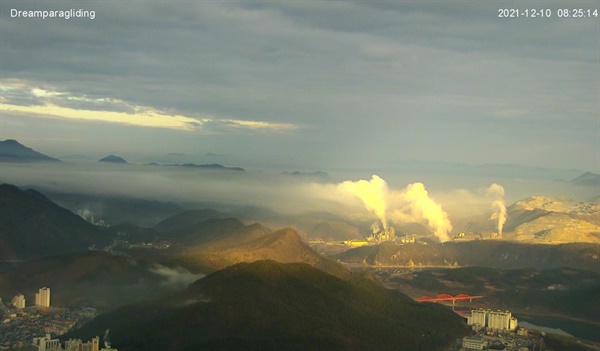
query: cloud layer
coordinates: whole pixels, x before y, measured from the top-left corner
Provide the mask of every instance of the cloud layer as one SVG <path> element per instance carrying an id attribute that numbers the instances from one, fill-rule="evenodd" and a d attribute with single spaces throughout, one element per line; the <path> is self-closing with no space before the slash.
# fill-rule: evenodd
<path id="1" fill-rule="evenodd" d="M 239 120 L 209 117 L 190 117 L 162 111 L 146 106 L 133 105 L 122 100 L 111 98 L 93 98 L 85 96 L 80 96 L 66 92 L 62 92 L 37 88 L 29 82 L 14 80 L 10 80 L 0 84 L 0 91 L 4 92 L 0 98 L 0 113 L 23 114 L 40 118 L 58 118 L 89 121 L 97 121 L 144 127 L 173 129 L 184 131 L 212 131 L 216 130 L 215 126 L 222 128 L 244 128 L 254 130 L 282 131 L 297 128 L 291 123 L 277 123 L 261 121 Z"/>
<path id="2" fill-rule="evenodd" d="M 10 17 L 10 10 L 64 10 L 74 5 L 67 1 L 6 1 L 0 2 L 0 85 L 21 85 L 17 90 L 1 90 L 1 139 L 37 139 L 37 148 L 63 154 L 67 147 L 108 151 L 100 141 L 87 145 L 100 136 L 125 150 L 157 152 L 168 146 L 171 152 L 212 152 L 243 155 L 250 162 L 280 164 L 287 161 L 308 166 L 380 166 L 395 160 L 431 160 L 478 164 L 492 162 L 586 169 L 597 172 L 598 146 L 597 142 L 599 37 L 596 18 L 569 21 L 556 17 L 557 3 L 541 1 L 536 6 L 553 9 L 555 16 L 541 20 L 498 18 L 498 3 L 364 2 L 241 2 L 131 3 L 87 1 L 79 6 L 96 12 L 96 19 L 42 20 Z M 59 138 L 75 140 L 67 146 L 53 141 Z M 580 1 L 569 6 L 587 8 L 591 2 Z"/>

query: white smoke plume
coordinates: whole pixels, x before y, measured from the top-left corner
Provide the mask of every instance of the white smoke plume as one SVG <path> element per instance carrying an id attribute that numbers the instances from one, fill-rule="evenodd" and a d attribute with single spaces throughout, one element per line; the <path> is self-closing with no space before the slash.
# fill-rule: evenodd
<path id="1" fill-rule="evenodd" d="M 100 219 L 101 220 L 96 220 L 94 217 L 94 213 L 87 208 L 83 208 L 85 209 L 78 209 L 77 214 L 82 218 L 88 222 L 97 226 L 105 227 L 109 227 L 109 226 L 104 220 Z"/>
<path id="2" fill-rule="evenodd" d="M 111 347 L 111 345 L 109 335 L 110 329 L 106 329 L 105 332 L 104 338 L 103 339 L 105 348 L 110 349 Z"/>
<path id="3" fill-rule="evenodd" d="M 380 219 L 383 226 L 384 231 L 388 231 L 388 217 L 393 221 L 398 223 L 417 222 L 426 224 L 435 234 L 442 243 L 450 239 L 448 234 L 452 229 L 452 225 L 447 214 L 440 205 L 430 198 L 427 191 L 422 183 L 418 183 L 410 184 L 400 192 L 389 189 L 385 180 L 374 174 L 370 181 L 364 180 L 360 180 L 355 182 L 349 181 L 345 181 L 338 186 L 338 190 L 343 192 L 350 193 L 362 200 L 366 208 Z"/>
<path id="4" fill-rule="evenodd" d="M 86 208 L 82 209 L 77 210 L 77 214 L 85 220 L 89 222 L 94 220 L 94 216 L 93 212 Z"/>
<path id="5" fill-rule="evenodd" d="M 494 211 L 490 219 L 497 219 L 497 223 L 498 237 L 502 239 L 503 227 L 507 219 L 507 211 L 504 200 L 505 190 L 503 186 L 498 184 L 494 183 L 487 188 L 486 193 L 492 200 L 491 204 Z"/>
<path id="6" fill-rule="evenodd" d="M 402 221 L 425 222 L 434 233 L 440 242 L 445 242 L 450 240 L 449 233 L 453 228 L 447 214 L 440 205 L 430 198 L 425 186 L 421 183 L 417 182 L 409 185 L 401 192 L 395 195 L 395 200 L 398 208 L 390 213 L 390 218 L 396 221 Z"/>
<path id="7" fill-rule="evenodd" d="M 380 220 L 383 227 L 384 231 L 388 229 L 386 214 L 387 209 L 386 204 L 386 194 L 388 191 L 387 183 L 383 179 L 376 175 L 373 175 L 370 181 L 364 180 L 360 180 L 356 182 L 348 181 L 342 182 L 338 187 L 339 191 L 351 193 L 362 200 L 367 210 L 376 215 Z"/>

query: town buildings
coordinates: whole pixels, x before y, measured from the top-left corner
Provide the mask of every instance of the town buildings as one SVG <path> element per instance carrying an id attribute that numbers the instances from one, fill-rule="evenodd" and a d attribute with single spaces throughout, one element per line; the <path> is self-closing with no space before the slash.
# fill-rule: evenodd
<path id="1" fill-rule="evenodd" d="M 465 350 L 484 350 L 485 348 L 488 344 L 486 340 L 481 336 L 468 336 L 463 338 L 462 344 L 462 348 Z"/>
<path id="2" fill-rule="evenodd" d="M 50 334 L 46 334 L 46 336 L 34 338 L 32 345 L 38 351 L 118 351 L 118 349 L 112 348 L 106 344 L 104 348 L 100 348 L 100 338 L 97 336 L 89 341 L 84 343 L 79 339 L 70 339 L 65 342 L 65 347 L 63 348 L 59 340 L 60 339 L 52 339 Z"/>
<path id="3" fill-rule="evenodd" d="M 99 337 L 96 337 L 85 343 L 84 343 L 79 339 L 70 339 L 65 342 L 65 347 L 64 351 L 99 351 L 100 340 Z"/>
<path id="4" fill-rule="evenodd" d="M 467 318 L 467 324 L 477 331 L 484 328 L 494 331 L 501 332 L 513 331 L 517 329 L 518 322 L 516 318 L 512 317 L 511 311 L 504 310 L 506 311 L 501 310 L 493 311 L 489 309 L 478 309 L 474 310 L 471 310 L 471 314 Z"/>
<path id="5" fill-rule="evenodd" d="M 33 338 L 32 346 L 36 347 L 36 351 L 61 351 L 62 347 L 59 340 L 57 339 L 52 339 L 50 334 L 49 334 L 44 335 L 46 336 Z"/>
<path id="6" fill-rule="evenodd" d="M 48 308 L 50 307 L 50 289 L 51 288 L 43 287 L 39 289 L 38 293 L 36 293 L 35 298 L 35 305 L 39 307 L 43 307 Z"/>

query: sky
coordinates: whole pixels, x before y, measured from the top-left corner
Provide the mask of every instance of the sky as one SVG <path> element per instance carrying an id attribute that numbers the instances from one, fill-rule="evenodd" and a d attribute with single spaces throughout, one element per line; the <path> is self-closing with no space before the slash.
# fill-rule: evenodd
<path id="1" fill-rule="evenodd" d="M 1 1 L 0 6 L 0 139 L 15 139 L 32 148 L 55 157 L 73 154 L 100 156 L 114 153 L 133 160 L 174 153 L 189 155 L 215 154 L 233 156 L 237 163 L 228 166 L 277 166 L 316 169 L 384 167 L 399 161 L 439 161 L 472 164 L 513 164 L 600 172 L 600 18 L 558 18 L 558 10 L 565 7 L 565 1 L 478 1 L 213 1 Z M 94 18 L 31 18 L 12 15 L 18 11 L 94 10 Z M 498 18 L 499 8 L 525 9 L 532 7 L 552 10 L 551 18 Z M 598 0 L 570 2 L 568 8 L 600 9 Z"/>

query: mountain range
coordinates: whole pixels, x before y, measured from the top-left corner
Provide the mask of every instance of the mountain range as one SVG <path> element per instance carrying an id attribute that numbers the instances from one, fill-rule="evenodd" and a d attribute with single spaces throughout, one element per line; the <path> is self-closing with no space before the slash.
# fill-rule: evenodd
<path id="1" fill-rule="evenodd" d="M 335 259 L 348 263 L 364 263 L 377 266 L 433 267 L 458 267 L 473 266 L 512 269 L 528 268 L 547 269 L 562 267 L 568 267 L 600 273 L 600 245 L 589 243 L 575 243 L 556 245 L 530 244 L 495 240 L 475 240 L 464 242 L 450 242 L 426 245 L 416 244 L 406 244 L 402 245 L 385 243 L 377 245 L 357 248 L 332 256 Z"/>
<path id="2" fill-rule="evenodd" d="M 192 350 L 371 350 L 442 350 L 456 339 L 468 333 L 463 319 L 447 308 L 434 304 L 419 304 L 401 293 L 386 289 L 366 276 L 356 275 L 350 280 L 342 280 L 305 264 L 295 263 L 284 264 L 273 261 L 257 261 L 252 263 L 241 263 L 223 269 L 195 282 L 184 291 L 166 298 L 126 306 L 100 316 L 76 331 L 64 336 L 88 339 L 110 328 L 112 344 L 124 351 L 143 350 L 147 351 Z"/>
<path id="3" fill-rule="evenodd" d="M 11 259 L 28 259 L 60 254 L 84 251 L 93 245 L 103 247 L 112 241 L 113 235 L 99 227 L 91 224 L 68 210 L 57 205 L 40 193 L 34 190 L 22 190 L 12 185 L 6 184 L 0 184 L 0 239 L 0 255 L 4 260 Z"/>
<path id="4" fill-rule="evenodd" d="M 527 267 L 543 270 L 561 267 L 568 267 L 599 274 L 600 245 L 588 243 L 545 245 L 495 240 L 479 240 L 438 244 L 382 244 L 349 250 L 330 259 L 320 255 L 308 245 L 293 227 L 274 230 L 263 224 L 247 222 L 253 216 L 272 216 L 273 212 L 253 208 L 239 209 L 237 213 L 247 215 L 245 222 L 231 216 L 234 211 L 226 213 L 210 209 L 187 210 L 166 218 L 150 229 L 124 223 L 105 228 L 91 224 L 34 190 L 23 190 L 4 183 L 0 188 L 0 244 L 2 258 L 25 260 L 0 274 L 0 296 L 10 296 L 22 291 L 30 297 L 38 286 L 51 285 L 58 305 L 91 305 L 106 309 L 119 308 L 101 316 L 81 329 L 68 335 L 88 339 L 110 328 L 113 341 L 121 350 L 271 349 L 416 350 L 442 350 L 458 337 L 466 334 L 465 322 L 442 306 L 418 304 L 399 292 L 385 289 L 369 275 L 352 272 L 335 260 L 360 265 L 421 267 L 440 266 L 444 267 L 471 266 L 516 269 Z M 596 208 L 587 204 L 543 197 L 533 197 L 517 203 L 509 212 L 515 219 L 506 226 L 520 226 L 557 213 L 569 213 L 576 218 L 594 217 Z M 308 213 L 295 219 L 323 235 L 341 229 L 353 233 L 352 224 L 328 213 Z M 164 240 L 173 243 L 167 248 L 128 248 L 127 243 L 142 241 Z M 89 246 L 105 247 L 114 241 L 122 244 L 112 246 L 116 252 L 88 251 Z M 587 304 L 595 286 L 580 291 Z M 213 273 L 197 281 L 201 273 Z"/>

